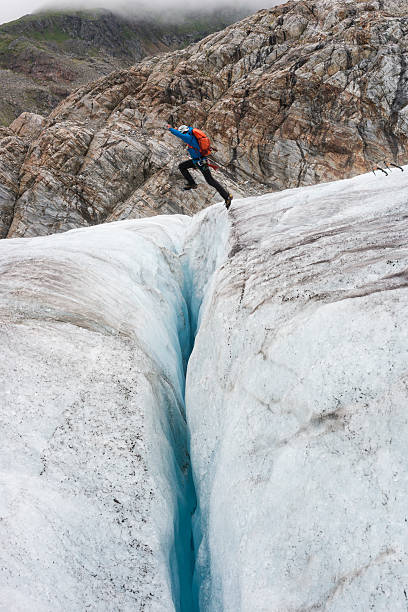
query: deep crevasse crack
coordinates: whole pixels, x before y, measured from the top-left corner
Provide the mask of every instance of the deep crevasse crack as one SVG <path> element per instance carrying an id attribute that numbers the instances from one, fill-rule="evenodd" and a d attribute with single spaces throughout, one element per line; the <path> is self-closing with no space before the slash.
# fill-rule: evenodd
<path id="1" fill-rule="evenodd" d="M 196 501 L 188 450 L 189 444 L 184 387 L 202 300 L 210 297 L 209 282 L 224 253 L 228 228 L 226 211 L 218 205 L 191 219 L 176 216 L 103 225 L 30 240 L 1 241 L 1 313 L 6 325 L 0 326 L 4 360 L 0 379 L 3 407 L 1 429 L 5 442 L 0 457 L 0 477 L 4 491 L 1 512 L 2 563 L 11 567 L 0 590 L 3 605 L 12 609 L 15 592 L 25 607 L 39 609 L 102 607 L 109 601 L 121 609 L 194 610 L 197 579 L 192 580 L 196 556 L 192 544 L 192 517 Z M 194 517 L 195 549 L 199 550 L 199 511 Z"/>
<path id="2" fill-rule="evenodd" d="M 204 211 L 193 219 L 185 240 L 183 251 L 181 255 L 183 275 L 183 294 L 188 313 L 188 333 L 179 339 L 181 352 L 185 357 L 184 372 L 186 377 L 190 357 L 194 348 L 195 338 L 200 326 L 200 312 L 203 302 L 211 297 L 211 281 L 215 272 L 225 258 L 229 234 L 229 223 L 225 208 L 220 206 Z M 186 503 L 180 503 L 174 537 L 174 547 L 177 556 L 178 576 L 172 571 L 173 591 L 179 593 L 179 606 L 175 600 L 175 606 L 182 612 L 195 612 L 199 610 L 199 594 L 202 569 L 196 572 L 196 556 L 199 550 L 202 538 L 201 530 L 200 511 L 197 501 L 194 480 L 194 467 L 189 461 L 186 494 Z M 186 455 L 190 460 L 190 448 L 188 426 L 188 405 L 185 406 L 187 424 L 186 439 Z M 186 505 L 190 513 L 185 511 Z"/>

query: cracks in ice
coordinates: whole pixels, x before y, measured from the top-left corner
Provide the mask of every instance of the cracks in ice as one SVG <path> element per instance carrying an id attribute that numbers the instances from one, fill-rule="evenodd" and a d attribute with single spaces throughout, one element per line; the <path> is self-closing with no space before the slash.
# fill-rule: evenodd
<path id="1" fill-rule="evenodd" d="M 171 565 L 171 558 L 169 559 L 173 590 L 173 599 L 175 610 L 179 612 L 198 612 L 199 608 L 198 599 L 199 584 L 195 575 L 195 562 L 196 558 L 195 541 L 200 540 L 199 527 L 199 512 L 197 512 L 197 500 L 193 477 L 193 471 L 190 457 L 189 434 L 186 423 L 186 435 L 183 443 L 187 460 L 184 467 L 187 481 L 185 499 L 179 501 L 178 513 L 175 521 L 173 549 L 172 553 L 177 557 L 177 565 L 176 572 Z M 184 258 L 183 265 L 182 292 L 186 306 L 188 316 L 183 319 L 188 333 L 183 335 L 179 331 L 180 357 L 183 361 L 182 368 L 184 375 L 184 390 L 183 405 L 184 417 L 186 417 L 185 384 L 188 363 L 194 347 L 194 343 L 198 325 L 198 318 L 201 302 L 193 306 L 193 299 L 194 289 L 192 285 L 192 277 L 187 258 L 181 253 L 180 258 Z"/>
<path id="2" fill-rule="evenodd" d="M 171 554 L 177 558 L 177 568 L 172 567 L 171 558 L 169 560 L 171 577 L 173 585 L 173 600 L 176 612 L 194 612 L 198 610 L 193 593 L 193 582 L 195 558 L 193 535 L 192 518 L 197 505 L 196 494 L 193 479 L 188 440 L 188 432 L 186 426 L 186 436 L 182 442 L 185 448 L 186 462 L 183 468 L 186 474 L 186 500 L 179 500 L 178 512 L 175 518 L 173 550 Z M 179 334 L 179 339 L 181 351 L 181 359 L 183 359 L 184 385 L 188 361 L 192 351 L 194 338 L 192 321 L 190 296 L 183 286 L 183 293 L 188 312 L 188 319 L 186 323 L 189 332 L 183 339 Z M 183 397 L 183 411 L 186 415 L 185 397 Z"/>
<path id="3" fill-rule="evenodd" d="M 370 559 L 367 563 L 356 569 L 336 579 L 334 585 L 318 602 L 307 607 L 303 607 L 298 610 L 298 612 L 310 612 L 327 608 L 325 607 L 331 603 L 339 591 L 340 591 L 355 580 L 359 578 L 372 567 L 379 565 L 389 557 L 395 554 L 395 550 L 390 547 L 379 553 L 373 560 Z"/>
<path id="4" fill-rule="evenodd" d="M 226 223 L 227 217 L 223 208 L 213 214 L 207 214 L 200 220 L 198 244 L 194 244 L 197 236 L 194 232 L 194 226 L 189 238 L 184 242 L 183 249 L 179 254 L 182 267 L 181 287 L 187 313 L 178 313 L 178 317 L 183 316 L 179 330 L 178 338 L 180 347 L 180 358 L 183 359 L 184 387 L 183 408 L 187 416 L 186 396 L 185 392 L 188 363 L 194 348 L 195 340 L 200 324 L 200 311 L 204 298 L 211 292 L 210 284 L 214 274 L 220 267 L 224 260 L 229 239 L 230 226 Z M 194 467 L 191 463 L 188 425 L 186 424 L 186 433 L 182 442 L 187 461 L 185 466 L 187 483 L 185 499 L 179 501 L 179 512 L 175 522 L 174 537 L 174 547 L 177 551 L 178 559 L 177 573 L 172 572 L 174 603 L 176 612 L 199 612 L 199 596 L 202 576 L 196 566 L 196 554 L 202 539 L 200 510 L 196 494 L 193 477 Z M 185 511 L 186 506 L 190 512 Z"/>
<path id="5" fill-rule="evenodd" d="M 345 413 L 344 408 L 340 406 L 331 412 L 316 414 L 312 416 L 308 422 L 303 425 L 291 435 L 281 439 L 276 445 L 276 450 L 286 447 L 294 441 L 305 436 L 309 438 L 314 438 L 328 435 L 339 429 L 344 429 L 345 425 Z"/>

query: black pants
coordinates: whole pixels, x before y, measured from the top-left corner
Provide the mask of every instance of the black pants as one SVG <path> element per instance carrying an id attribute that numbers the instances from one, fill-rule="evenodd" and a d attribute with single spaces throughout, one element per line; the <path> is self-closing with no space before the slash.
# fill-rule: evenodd
<path id="1" fill-rule="evenodd" d="M 208 184 L 216 189 L 223 199 L 225 200 L 228 198 L 229 194 L 222 186 L 219 182 L 214 179 L 209 168 L 207 164 L 200 165 L 195 165 L 192 159 L 191 160 L 187 160 L 179 164 L 179 169 L 185 179 L 191 186 L 196 184 L 188 169 L 196 169 L 200 170 Z"/>

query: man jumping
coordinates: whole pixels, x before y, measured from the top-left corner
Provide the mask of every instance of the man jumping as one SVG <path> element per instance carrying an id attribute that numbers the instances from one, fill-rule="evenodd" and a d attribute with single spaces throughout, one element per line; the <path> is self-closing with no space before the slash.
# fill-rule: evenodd
<path id="1" fill-rule="evenodd" d="M 200 170 L 208 184 L 215 188 L 224 200 L 226 208 L 229 209 L 232 199 L 232 195 L 226 191 L 220 183 L 214 179 L 211 173 L 207 159 L 210 153 L 209 145 L 209 141 L 204 133 L 191 127 L 182 124 L 177 130 L 168 125 L 169 131 L 187 144 L 191 159 L 183 162 L 179 164 L 179 169 L 186 181 L 185 190 L 195 189 L 198 186 L 188 169 L 196 169 Z M 200 142 L 194 133 L 198 135 Z"/>

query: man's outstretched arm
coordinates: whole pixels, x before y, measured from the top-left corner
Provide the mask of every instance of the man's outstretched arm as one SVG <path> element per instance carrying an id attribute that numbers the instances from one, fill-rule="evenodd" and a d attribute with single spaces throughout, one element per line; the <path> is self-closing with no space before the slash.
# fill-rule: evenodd
<path id="1" fill-rule="evenodd" d="M 188 133 L 184 134 L 177 130 L 177 129 L 173 128 L 170 126 L 168 126 L 169 131 L 177 137 L 187 144 L 192 146 L 197 149 L 197 143 L 195 137 Z"/>

